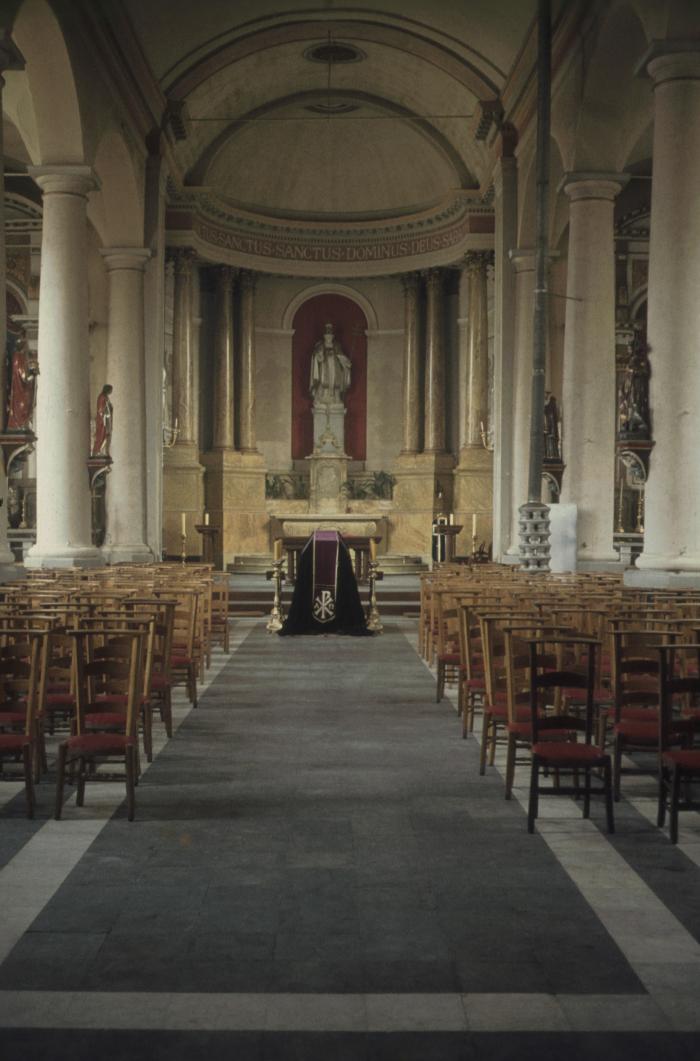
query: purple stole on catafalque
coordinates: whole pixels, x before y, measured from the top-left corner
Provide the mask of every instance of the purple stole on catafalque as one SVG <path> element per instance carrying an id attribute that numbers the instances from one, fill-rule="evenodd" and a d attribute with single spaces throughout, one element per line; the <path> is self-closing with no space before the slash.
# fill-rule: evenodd
<path id="1" fill-rule="evenodd" d="M 320 530 L 313 533 L 312 545 L 313 555 L 311 592 L 313 617 L 320 623 L 329 623 L 335 620 L 338 582 L 339 534 L 333 530 Z"/>

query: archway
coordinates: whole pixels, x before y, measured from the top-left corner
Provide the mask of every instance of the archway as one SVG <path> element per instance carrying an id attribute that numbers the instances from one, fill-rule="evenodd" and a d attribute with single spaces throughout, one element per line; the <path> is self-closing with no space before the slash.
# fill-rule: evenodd
<path id="1" fill-rule="evenodd" d="M 311 297 L 300 306 L 293 319 L 294 336 L 292 346 L 292 459 L 299 460 L 311 454 L 314 447 L 312 409 L 312 401 L 309 389 L 312 348 L 323 333 L 324 325 L 328 322 L 333 324 L 335 335 L 352 364 L 350 387 L 345 396 L 346 409 L 344 446 L 346 452 L 354 461 L 366 460 L 367 358 L 367 319 L 361 307 L 349 297 L 333 293 L 323 293 Z"/>

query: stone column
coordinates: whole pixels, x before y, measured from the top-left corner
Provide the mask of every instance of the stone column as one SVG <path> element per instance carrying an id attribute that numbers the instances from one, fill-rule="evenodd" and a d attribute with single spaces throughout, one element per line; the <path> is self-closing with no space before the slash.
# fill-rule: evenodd
<path id="1" fill-rule="evenodd" d="M 494 370 L 493 435 L 494 439 L 493 470 L 494 499 L 493 512 L 493 559 L 501 560 L 510 546 L 513 439 L 512 433 L 513 415 L 513 378 L 515 295 L 515 274 L 509 258 L 509 251 L 517 244 L 517 162 L 512 156 L 504 155 L 497 164 L 494 174 L 495 247 L 494 320 Z"/>
<path id="2" fill-rule="evenodd" d="M 174 301 L 172 380 L 172 400 L 173 422 L 178 424 L 178 444 L 194 444 L 196 426 L 194 420 L 195 405 L 193 395 L 193 352 L 192 287 L 193 255 L 189 250 L 177 251 L 174 260 L 175 269 L 174 280 Z"/>
<path id="3" fill-rule="evenodd" d="M 509 507 L 511 520 L 507 558 L 518 560 L 520 555 L 519 536 L 519 506 L 527 501 L 528 490 L 532 372 L 534 295 L 534 250 L 523 248 L 511 251 L 510 258 L 515 276 L 515 307 L 511 385 L 512 389 L 511 405 L 512 415 L 511 497 Z"/>
<path id="4" fill-rule="evenodd" d="M 562 183 L 570 201 L 570 211 L 563 377 L 563 459 L 565 468 L 561 501 L 577 503 L 578 509 L 578 562 L 598 564 L 618 560 L 613 549 L 616 381 L 615 376 L 615 276 L 613 211 L 615 198 L 628 179 L 623 175 L 599 173 L 571 173 Z"/>
<path id="5" fill-rule="evenodd" d="M 37 540 L 24 562 L 31 567 L 64 566 L 96 566 L 102 563 L 101 553 L 91 543 L 91 501 L 86 461 L 89 455 L 90 435 L 87 246 L 87 196 L 98 184 L 89 166 L 60 166 L 30 167 L 29 171 L 43 191 L 43 234 L 39 316 L 39 349 L 41 373 L 37 389 L 36 423 L 37 443 Z"/>
<path id="6" fill-rule="evenodd" d="M 113 387 L 114 421 L 111 448 L 113 463 L 106 487 L 107 531 L 103 554 L 110 563 L 125 562 L 151 562 L 154 556 L 146 543 L 146 409 L 144 338 L 144 271 L 150 256 L 150 250 L 139 248 L 110 248 L 102 251 L 108 273 L 109 291 L 108 343 L 107 348 L 108 381 Z"/>
<path id="7" fill-rule="evenodd" d="M 0 73 L 0 294 L 0 331 L 4 352 L 7 330 L 6 307 L 6 253 L 4 208 L 5 192 L 4 169 L 4 133 L 3 126 L 2 93 L 5 83 Z M 0 566 L 6 564 L 14 564 L 14 557 L 9 545 L 7 536 L 8 522 L 7 518 L 8 502 L 7 478 L 5 472 L 5 462 L 3 457 L 0 461 Z M 25 65 L 23 57 L 8 35 L 0 43 L 0 71 L 23 69 Z M 7 373 L 3 370 L 0 374 L 0 427 L 5 428 L 8 395 L 7 390 Z"/>
<path id="8" fill-rule="evenodd" d="M 196 349 L 193 280 L 196 275 L 192 250 L 186 249 L 176 251 L 174 258 L 172 387 L 172 423 L 177 422 L 178 434 L 176 443 L 164 452 L 164 536 L 166 553 L 171 556 L 179 556 L 181 548 L 181 518 L 185 512 L 186 548 L 188 556 L 201 555 L 201 539 L 194 527 L 202 520 L 204 504 L 204 470 L 199 460 L 198 425 L 197 421 L 198 397 L 195 392 L 199 385 L 195 372 Z"/>
<path id="9" fill-rule="evenodd" d="M 404 294 L 404 318 L 405 322 L 404 335 L 403 386 L 403 434 L 402 455 L 413 455 L 420 451 L 420 429 L 421 425 L 420 404 L 420 369 L 418 332 L 419 314 L 419 276 L 414 273 L 401 277 Z"/>
<path id="10" fill-rule="evenodd" d="M 213 439 L 213 449 L 234 449 L 234 386 L 233 363 L 233 290 L 235 270 L 227 266 L 222 266 L 217 270 L 216 283 L 216 313 L 214 347 L 213 416 L 214 420 Z"/>
<path id="11" fill-rule="evenodd" d="M 697 352 L 700 333 L 700 212 L 698 208 L 697 181 L 700 170 L 700 43 L 687 41 L 657 44 L 647 58 L 647 70 L 654 83 L 654 128 L 648 304 L 648 338 L 651 364 L 650 397 L 653 436 L 656 444 L 650 458 L 650 472 L 646 490 L 644 551 L 637 561 L 639 573 L 633 577 L 654 585 L 700 583 L 700 519 L 698 515 L 700 434 L 697 399 L 700 394 L 700 359 Z"/>
<path id="12" fill-rule="evenodd" d="M 432 454 L 442 454 L 445 450 L 445 367 L 444 360 L 443 281 L 441 269 L 430 269 L 426 279 L 426 347 L 424 392 L 425 396 L 425 415 L 424 452 Z"/>
<path id="13" fill-rule="evenodd" d="M 489 252 L 469 252 L 461 279 L 461 300 L 467 314 L 460 313 L 459 345 L 459 461 L 455 471 L 453 504 L 456 522 L 464 527 L 457 540 L 458 554 L 469 554 L 472 548 L 473 515 L 477 517 L 477 539 L 488 546 L 491 540 L 493 494 L 492 471 L 492 453 L 485 447 L 483 435 L 488 431 L 488 319 L 487 269 L 493 255 Z"/>
<path id="14" fill-rule="evenodd" d="M 240 273 L 241 298 L 240 303 L 241 325 L 241 339 L 240 362 L 241 367 L 240 422 L 240 448 L 242 453 L 257 453 L 256 425 L 255 420 L 256 408 L 255 385 L 255 316 L 254 311 L 255 273 L 245 270 Z"/>

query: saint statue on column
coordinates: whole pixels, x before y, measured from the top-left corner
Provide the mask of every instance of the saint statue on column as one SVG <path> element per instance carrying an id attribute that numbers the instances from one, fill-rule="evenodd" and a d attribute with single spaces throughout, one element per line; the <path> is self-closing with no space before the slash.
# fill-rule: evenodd
<path id="1" fill-rule="evenodd" d="M 110 384 L 106 384 L 98 396 L 96 409 L 94 438 L 91 457 L 109 457 L 113 423 L 113 408 L 110 398 L 113 388 Z"/>
<path id="2" fill-rule="evenodd" d="M 311 363 L 310 392 L 316 404 L 340 404 L 350 385 L 351 373 L 351 361 L 344 353 L 340 344 L 335 337 L 333 325 L 328 322 L 324 328 L 324 335 L 313 347 Z"/>
<path id="3" fill-rule="evenodd" d="M 36 379 L 38 372 L 38 364 L 35 357 L 29 348 L 25 330 L 23 328 L 12 352 L 10 392 L 9 397 L 7 427 L 8 431 L 28 431 L 34 410 Z"/>

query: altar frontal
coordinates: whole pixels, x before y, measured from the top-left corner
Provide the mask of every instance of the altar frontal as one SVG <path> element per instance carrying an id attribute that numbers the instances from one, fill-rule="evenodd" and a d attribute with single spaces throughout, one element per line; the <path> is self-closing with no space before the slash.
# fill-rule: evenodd
<path id="1" fill-rule="evenodd" d="M 360 636 L 371 635 L 360 599 L 349 551 L 339 532 L 332 530 L 318 530 L 311 535 L 301 553 L 292 602 L 280 635 L 333 633 Z"/>

